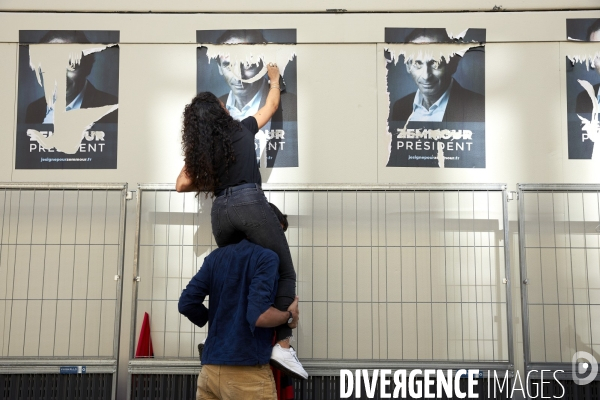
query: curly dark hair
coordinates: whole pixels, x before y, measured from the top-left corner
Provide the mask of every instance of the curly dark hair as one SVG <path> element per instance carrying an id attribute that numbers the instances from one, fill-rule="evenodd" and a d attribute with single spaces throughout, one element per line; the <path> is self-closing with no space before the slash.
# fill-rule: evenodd
<path id="1" fill-rule="evenodd" d="M 220 168 L 223 163 L 227 174 L 229 167 L 235 160 L 230 134 L 242 129 L 239 122 L 233 119 L 223 107 L 221 102 L 212 92 L 201 92 L 194 97 L 190 104 L 186 105 L 183 115 L 182 146 L 185 158 L 186 172 L 197 192 L 197 196 L 203 192 L 208 196 L 212 197 L 219 184 L 219 172 Z"/>

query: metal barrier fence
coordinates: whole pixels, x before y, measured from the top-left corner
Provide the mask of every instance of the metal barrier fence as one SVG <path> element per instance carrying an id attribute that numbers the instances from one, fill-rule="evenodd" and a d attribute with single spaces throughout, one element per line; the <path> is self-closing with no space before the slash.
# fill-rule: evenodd
<path id="1" fill-rule="evenodd" d="M 108 385 L 97 398 L 116 398 L 116 371 L 119 341 L 125 222 L 125 206 L 127 186 L 123 184 L 58 184 L 0 184 L 0 191 L 0 303 L 0 375 L 8 376 L 20 374 L 32 379 L 31 374 L 43 374 L 47 387 L 58 388 L 65 379 L 59 378 L 59 373 L 70 372 L 60 368 L 67 366 L 83 367 L 79 372 L 90 374 L 103 374 L 102 383 Z M 8 399 L 16 393 L 5 392 Z"/>
<path id="2" fill-rule="evenodd" d="M 301 322 L 295 334 L 298 354 L 309 373 L 316 375 L 335 375 L 342 368 L 409 368 L 413 367 L 478 368 L 484 370 L 512 370 L 513 366 L 507 220 L 507 192 L 504 184 L 450 185 L 335 185 L 264 185 L 266 197 L 289 216 L 290 226 L 286 234 L 297 272 L 297 291 L 300 298 Z M 135 374 L 158 373 L 193 373 L 199 370 L 196 345 L 206 337 L 206 330 L 197 328 L 177 312 L 177 301 L 182 290 L 201 265 L 204 257 L 215 247 L 210 224 L 210 200 L 174 192 L 174 185 L 140 185 L 138 189 L 138 219 L 135 261 L 139 279 L 134 288 L 130 373 Z M 134 359 L 134 352 L 144 312 L 149 312 L 154 359 Z"/>
<path id="3" fill-rule="evenodd" d="M 170 400 L 193 399 L 196 393 L 198 374 L 148 374 L 133 376 L 131 400 Z M 343 383 L 339 375 L 335 376 L 311 376 L 306 380 L 293 380 L 294 399 L 305 400 L 341 400 Z M 599 400 L 597 396 L 593 396 L 591 392 L 597 392 L 597 385 L 579 386 L 574 384 L 562 383 L 563 389 L 553 381 L 549 382 L 545 380 L 543 387 L 543 398 L 550 398 L 554 395 L 564 400 Z M 474 394 L 481 400 L 506 400 L 513 399 L 510 395 L 511 379 L 507 381 L 502 390 L 493 387 L 493 380 L 480 379 L 474 389 Z M 365 399 L 378 400 L 390 398 L 389 394 L 395 390 L 396 386 L 393 380 L 383 391 L 380 380 L 374 383 L 373 396 L 367 395 L 367 389 L 363 380 L 360 384 L 360 397 L 352 396 L 351 399 Z M 460 379 L 460 390 L 465 394 L 468 390 L 468 379 Z M 453 398 L 442 394 L 437 400 L 448 400 Z M 416 381 L 423 385 L 423 378 L 417 378 Z M 431 388 L 432 393 L 436 392 L 435 383 Z M 410 395 L 403 398 L 413 399 Z M 564 396 L 560 397 L 564 390 Z"/>
<path id="4" fill-rule="evenodd" d="M 564 370 L 562 376 L 570 379 L 572 370 L 572 358 L 576 352 L 584 351 L 599 359 L 600 333 L 600 185 L 552 184 L 522 184 L 518 186 L 519 204 L 519 231 L 523 305 L 523 327 L 525 363 L 526 370 Z"/>

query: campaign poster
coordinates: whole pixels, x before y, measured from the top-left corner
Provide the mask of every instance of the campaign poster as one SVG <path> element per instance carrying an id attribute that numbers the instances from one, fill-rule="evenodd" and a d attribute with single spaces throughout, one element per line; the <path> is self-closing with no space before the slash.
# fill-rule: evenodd
<path id="1" fill-rule="evenodd" d="M 252 29 L 248 30 L 197 30 L 197 41 L 200 45 L 197 50 L 197 92 L 209 91 L 219 97 L 234 119 L 241 120 L 254 115 L 265 103 L 269 90 L 269 85 L 266 65 L 272 61 L 278 65 L 282 78 L 280 79 L 281 93 L 279 108 L 271 119 L 255 136 L 255 145 L 257 161 L 261 167 L 273 168 L 284 167 L 298 167 L 297 79 L 296 36 L 296 29 Z"/>
<path id="2" fill-rule="evenodd" d="M 599 116 L 600 104 L 600 19 L 567 19 L 567 36 L 569 40 L 588 42 L 599 42 L 596 48 L 593 44 L 587 45 L 581 45 L 581 50 L 566 56 L 566 62 L 568 145 L 568 159 L 600 159 L 600 145 L 596 142 L 600 141 L 600 121 Z"/>
<path id="3" fill-rule="evenodd" d="M 119 54 L 119 31 L 35 30 L 20 30 L 19 40 L 18 93 L 15 162 L 15 169 L 117 169 L 118 120 Z"/>
<path id="4" fill-rule="evenodd" d="M 568 159 L 600 159 L 600 151 L 596 143 L 600 138 L 599 126 L 600 122 L 598 114 L 599 110 L 600 92 L 600 44 L 596 55 L 582 60 L 576 55 L 566 57 L 567 110 L 568 132 Z"/>
<path id="5" fill-rule="evenodd" d="M 566 19 L 567 29 L 567 39 L 572 41 L 595 42 L 600 42 L 600 19 L 596 18 L 590 19 Z"/>
<path id="6" fill-rule="evenodd" d="M 390 139 L 388 167 L 474 168 L 486 168 L 485 143 L 485 29 L 467 29 L 454 35 L 444 28 L 386 28 L 385 33 L 386 48 L 384 53 L 386 62 L 389 109 L 387 122 Z"/>

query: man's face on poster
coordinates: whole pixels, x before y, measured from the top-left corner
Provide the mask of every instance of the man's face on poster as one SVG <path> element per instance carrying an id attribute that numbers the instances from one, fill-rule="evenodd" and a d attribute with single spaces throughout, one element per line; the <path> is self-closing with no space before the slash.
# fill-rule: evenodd
<path id="1" fill-rule="evenodd" d="M 219 72 L 224 78 L 234 95 L 242 95 L 251 90 L 256 86 L 261 84 L 261 80 L 250 83 L 245 83 L 240 80 L 238 76 L 234 73 L 235 67 L 231 62 L 229 56 L 219 57 L 218 62 L 218 66 Z M 250 79 L 256 76 L 263 68 L 262 60 L 259 64 L 247 64 L 241 63 L 239 67 L 239 74 L 243 80 Z"/>
<path id="2" fill-rule="evenodd" d="M 236 74 L 236 66 L 232 65 L 229 57 L 219 57 L 218 67 L 220 73 L 224 78 L 234 95 L 239 96 L 256 92 L 261 84 L 261 80 L 251 83 L 242 82 Z M 242 79 L 247 80 L 256 76 L 264 67 L 262 60 L 257 64 L 240 63 L 239 68 L 239 75 Z M 220 43 L 225 44 L 247 44 L 264 42 L 264 38 L 258 36 L 251 37 L 234 34 Z"/>
<path id="3" fill-rule="evenodd" d="M 452 78 L 452 74 L 450 66 L 444 60 L 440 61 L 434 60 L 430 56 L 420 53 L 413 59 L 408 60 L 406 64 L 407 71 L 411 76 L 422 94 L 427 97 L 434 98 L 440 98 L 449 86 Z"/>
<path id="4" fill-rule="evenodd" d="M 94 60 L 93 56 L 88 55 L 82 57 L 79 63 L 70 63 L 67 67 L 67 80 L 66 95 L 67 103 L 71 101 L 82 91 L 86 81 L 87 76 L 90 74 Z M 57 43 L 59 44 L 72 43 L 71 38 L 54 38 L 47 43 Z"/>
<path id="5" fill-rule="evenodd" d="M 71 62 L 67 68 L 67 82 L 66 95 L 68 99 L 76 97 L 78 93 L 82 91 L 86 81 L 86 79 L 89 74 L 91 70 L 91 66 L 86 65 L 85 57 L 77 64 Z"/>
<path id="6" fill-rule="evenodd" d="M 446 59 L 435 60 L 431 55 L 424 52 L 420 52 L 413 58 L 409 59 L 406 65 L 407 70 L 423 95 L 428 98 L 435 100 L 439 99 L 448 88 L 452 80 L 452 76 L 456 70 L 458 62 L 457 60 L 444 60 Z M 411 43 L 425 44 L 430 43 L 443 42 L 446 38 L 434 34 L 431 36 L 420 36 L 412 40 Z"/>

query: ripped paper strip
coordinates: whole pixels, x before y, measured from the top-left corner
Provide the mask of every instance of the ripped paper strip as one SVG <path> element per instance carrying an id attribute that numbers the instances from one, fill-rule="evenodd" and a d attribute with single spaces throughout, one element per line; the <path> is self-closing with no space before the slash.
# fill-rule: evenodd
<path id="1" fill-rule="evenodd" d="M 475 42 L 486 43 L 485 29 L 479 28 L 466 28 L 459 26 L 446 27 L 446 35 L 457 43 L 477 43 Z M 472 37 L 470 41 L 465 40 L 466 36 Z"/>
<path id="2" fill-rule="evenodd" d="M 225 44 L 220 45 L 203 45 L 207 50 L 207 57 L 211 60 L 221 57 L 229 57 L 232 68 L 232 74 L 242 82 L 247 83 L 255 82 L 267 75 L 267 64 L 271 62 L 276 63 L 279 68 L 280 74 L 283 77 L 285 73 L 285 69 L 288 63 L 293 60 L 296 55 L 294 46 L 287 45 L 263 44 L 254 44 L 250 45 L 244 44 L 231 45 Z M 241 75 L 240 64 L 251 65 L 259 65 L 262 61 L 263 67 L 261 71 L 253 77 L 249 79 L 243 79 Z"/>
<path id="3" fill-rule="evenodd" d="M 391 61 L 396 65 L 401 57 L 399 56 L 404 56 L 404 63 L 406 64 L 409 60 L 419 58 L 426 58 L 439 61 L 443 58 L 447 63 L 453 56 L 457 55 L 462 57 L 471 48 L 483 46 L 484 45 L 477 43 L 445 44 L 420 44 L 406 43 L 404 44 L 387 44 L 385 50 L 389 52 L 391 57 Z"/>
<path id="4" fill-rule="evenodd" d="M 468 29 L 468 28 L 461 31 L 457 34 L 455 36 L 451 30 L 447 28 L 446 31 L 448 35 L 451 39 L 460 40 L 461 40 L 466 36 Z"/>
<path id="5" fill-rule="evenodd" d="M 588 72 L 590 68 L 596 68 L 596 66 L 600 67 L 600 51 L 596 51 L 595 53 L 582 54 L 576 55 L 571 56 L 567 55 L 572 64 L 581 63 L 585 63 Z"/>
<path id="6" fill-rule="evenodd" d="M 432 44 L 436 43 L 445 44 L 478 43 L 486 43 L 486 38 L 485 29 L 477 28 L 464 28 L 464 26 L 457 26 L 448 28 L 411 28 L 385 27 L 385 43 L 411 43 Z"/>
<path id="7" fill-rule="evenodd" d="M 44 89 L 44 93 L 47 105 L 54 110 L 54 135 L 46 137 L 36 130 L 32 129 L 27 130 L 28 135 L 46 149 L 54 149 L 67 154 L 75 154 L 78 150 L 86 131 L 98 120 L 118 108 L 118 104 L 99 107 L 66 111 L 66 98 L 67 76 L 66 72 L 80 64 L 83 56 L 102 51 L 117 44 L 113 44 L 90 48 L 90 44 L 29 44 L 30 66 L 36 74 L 37 81 Z"/>

